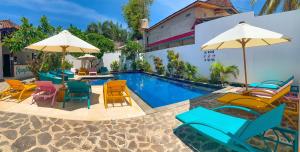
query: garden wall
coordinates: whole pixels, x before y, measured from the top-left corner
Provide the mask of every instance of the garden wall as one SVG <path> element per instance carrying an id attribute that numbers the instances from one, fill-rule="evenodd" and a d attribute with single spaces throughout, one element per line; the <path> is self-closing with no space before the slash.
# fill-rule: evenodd
<path id="1" fill-rule="evenodd" d="M 212 51 L 208 54 L 200 50 L 201 45 L 205 43 L 219 34 L 233 27 L 241 21 L 244 21 L 249 24 L 281 33 L 292 39 L 292 42 L 269 46 L 265 46 L 253 48 L 247 48 L 246 52 L 248 69 L 248 83 L 272 79 L 284 80 L 293 75 L 297 78 L 295 83 L 299 84 L 300 76 L 300 29 L 299 31 L 300 23 L 300 10 L 293 11 L 262 16 L 254 16 L 253 12 L 239 14 L 214 20 L 197 25 L 195 29 L 195 44 L 150 52 L 145 53 L 146 60 L 150 63 L 154 70 L 153 57 L 157 56 L 163 59 L 164 65 L 167 65 L 167 50 L 173 50 L 179 53 L 181 59 L 194 65 L 197 67 L 199 72 L 202 76 L 209 77 L 209 68 L 213 60 L 218 61 L 226 65 L 237 65 L 241 71 L 238 79 L 231 79 L 232 82 L 244 82 L 244 76 L 242 54 L 242 49 L 229 49 L 216 51 Z"/>
<path id="2" fill-rule="evenodd" d="M 120 61 L 120 57 L 121 53 L 119 52 L 115 52 L 113 53 L 106 53 L 104 54 L 102 60 L 103 58 L 103 66 L 107 67 L 110 71 L 111 70 L 110 65 L 113 61 L 118 61 L 118 62 Z"/>

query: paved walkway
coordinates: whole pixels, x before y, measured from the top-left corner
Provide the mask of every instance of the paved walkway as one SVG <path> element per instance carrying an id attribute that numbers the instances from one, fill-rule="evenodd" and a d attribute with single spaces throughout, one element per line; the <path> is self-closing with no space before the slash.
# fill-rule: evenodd
<path id="1" fill-rule="evenodd" d="M 133 118 L 117 120 L 92 122 L 84 121 L 75 121 L 37 116 L 4 112 L 0 112 L 0 151 L 13 151 L 18 152 L 29 151 L 33 152 L 60 151 L 91 151 L 100 152 L 105 151 L 116 152 L 120 151 L 125 152 L 135 151 L 140 152 L 148 152 L 155 151 L 162 152 L 167 151 L 182 152 L 195 150 L 209 152 L 225 152 L 229 150 L 220 145 L 215 142 L 195 133 L 191 128 L 183 128 L 175 135 L 173 132 L 173 128 L 177 127 L 180 123 L 175 119 L 175 115 L 194 107 L 199 106 L 204 106 L 208 108 L 219 106 L 215 99 L 218 95 L 212 95 L 200 100 L 195 100 L 186 105 L 168 110 Z M 249 142 L 258 146 L 263 143 L 254 140 Z M 278 151 L 289 151 L 289 148 L 282 148 Z"/>

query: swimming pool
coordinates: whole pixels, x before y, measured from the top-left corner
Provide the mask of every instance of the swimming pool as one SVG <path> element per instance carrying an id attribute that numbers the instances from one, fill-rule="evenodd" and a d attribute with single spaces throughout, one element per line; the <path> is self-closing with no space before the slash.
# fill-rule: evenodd
<path id="1" fill-rule="evenodd" d="M 159 107 L 179 102 L 189 99 L 202 96 L 210 93 L 210 91 L 203 90 L 198 88 L 194 88 L 182 85 L 158 77 L 142 73 L 123 73 L 121 74 L 115 75 L 117 79 L 123 80 L 127 80 L 127 84 L 129 88 L 133 91 L 141 98 L 150 106 L 153 108 Z"/>
<path id="2" fill-rule="evenodd" d="M 127 80 L 127 86 L 136 94 L 147 103 L 150 107 L 155 108 L 171 104 L 198 97 L 209 94 L 211 92 L 203 89 L 193 87 L 189 87 L 189 85 L 183 85 L 182 83 L 178 83 L 147 74 L 143 73 L 122 73 L 117 75 L 116 73 L 115 78 L 121 80 Z M 90 85 L 102 85 L 110 79 L 98 79 L 94 80 L 89 80 Z"/>

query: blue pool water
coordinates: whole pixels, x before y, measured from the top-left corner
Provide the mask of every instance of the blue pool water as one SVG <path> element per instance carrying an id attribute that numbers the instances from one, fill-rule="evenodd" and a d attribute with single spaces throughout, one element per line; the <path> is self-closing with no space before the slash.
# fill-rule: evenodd
<path id="1" fill-rule="evenodd" d="M 202 96 L 211 93 L 208 91 L 192 88 L 185 86 L 169 81 L 153 76 L 147 74 L 139 73 L 123 73 L 125 74 L 120 74 L 116 75 L 117 79 L 127 80 L 127 84 L 129 88 L 133 91 L 140 97 L 149 105 L 153 108 L 159 107 L 175 103 L 189 99 Z"/>

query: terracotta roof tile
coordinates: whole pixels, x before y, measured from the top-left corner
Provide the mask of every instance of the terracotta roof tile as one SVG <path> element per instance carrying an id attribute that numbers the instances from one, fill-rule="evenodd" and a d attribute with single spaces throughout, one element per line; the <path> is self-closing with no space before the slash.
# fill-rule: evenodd
<path id="1" fill-rule="evenodd" d="M 18 29 L 20 27 L 18 25 L 9 20 L 0 20 L 0 29 L 10 28 L 14 28 Z"/>

